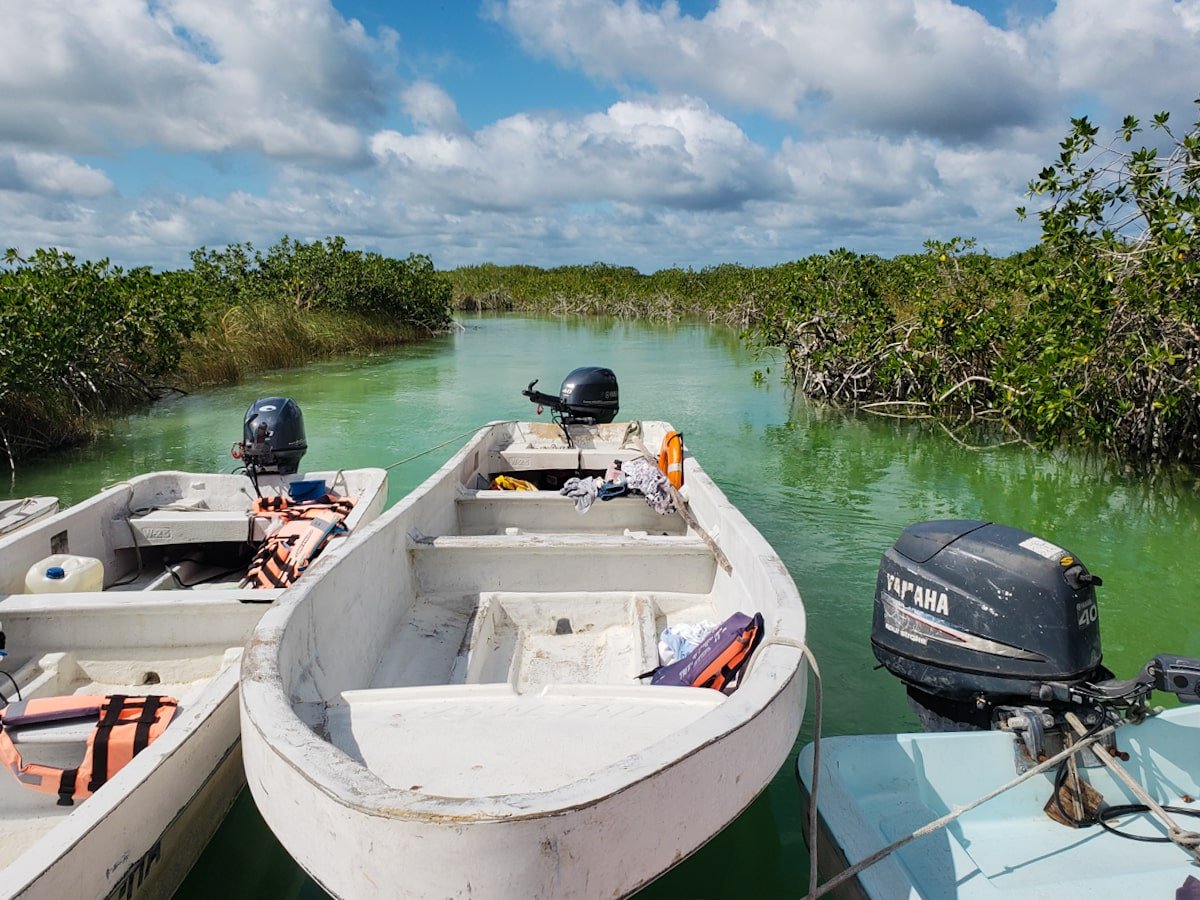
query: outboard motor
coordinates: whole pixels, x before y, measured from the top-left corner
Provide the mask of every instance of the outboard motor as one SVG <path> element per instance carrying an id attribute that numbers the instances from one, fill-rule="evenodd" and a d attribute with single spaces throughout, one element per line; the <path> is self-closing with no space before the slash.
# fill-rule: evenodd
<path id="1" fill-rule="evenodd" d="M 1136 717 L 1153 689 L 1175 693 L 1185 702 L 1200 702 L 1200 661 L 1162 654 L 1149 661 L 1137 678 L 1117 681 L 1103 665 L 1095 588 L 1103 583 L 1073 553 L 1028 532 L 983 521 L 941 520 L 911 525 L 882 557 L 877 580 L 871 638 L 875 657 L 907 686 L 909 699 L 926 730 L 937 731 L 999 728 L 1025 732 L 1032 759 L 1038 759 L 1044 733 L 1062 729 L 1066 712 L 1074 712 L 1090 725 L 1115 712 Z"/>
<path id="2" fill-rule="evenodd" d="M 293 399 L 280 397 L 257 399 L 249 408 L 245 416 L 242 441 L 234 445 L 233 455 L 243 460 L 248 472 L 254 477 L 260 474 L 289 475 L 298 471 L 299 463 L 307 450 L 307 445 L 302 412 Z"/>
<path id="3" fill-rule="evenodd" d="M 619 411 L 619 391 L 616 377 L 612 370 L 604 367 L 589 366 L 574 369 L 563 381 L 558 398 L 535 390 L 536 379 L 521 393 L 540 406 L 548 407 L 558 414 L 563 425 L 579 424 L 587 425 L 612 423 Z"/>

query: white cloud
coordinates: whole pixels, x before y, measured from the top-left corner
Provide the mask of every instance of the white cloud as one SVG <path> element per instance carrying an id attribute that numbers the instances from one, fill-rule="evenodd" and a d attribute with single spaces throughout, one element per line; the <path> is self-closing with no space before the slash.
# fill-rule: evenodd
<path id="1" fill-rule="evenodd" d="M 1069 94 L 1086 95 L 1101 101 L 1114 115 L 1135 114 L 1147 120 L 1155 113 L 1165 109 L 1188 113 L 1187 124 L 1195 122 L 1195 108 L 1189 104 L 1200 95 L 1200 0 L 1142 0 L 1132 3 L 1122 0 L 1061 0 L 1045 21 L 1034 28 L 1034 35 L 1057 60 L 1061 90 Z"/>
<path id="2" fill-rule="evenodd" d="M 252 150 L 270 157 L 352 160 L 363 152 L 360 125 L 383 112 L 380 77 L 372 65 L 372 54 L 386 49 L 367 37 L 359 23 L 342 20 L 327 0 L 167 0 L 58 0 L 54 3 L 0 0 L 0 136 L 70 153 L 101 153 L 117 146 L 148 146 L 174 151 Z"/>
<path id="3" fill-rule="evenodd" d="M 420 130 L 432 130 L 451 133 L 459 133 L 463 131 L 463 125 L 452 97 L 436 84 L 426 81 L 418 81 L 407 88 L 402 95 L 402 103 L 404 110 Z"/>
<path id="4" fill-rule="evenodd" d="M 0 191 L 17 191 L 64 196 L 91 197 L 101 196 L 115 191 L 114 185 L 104 173 L 92 167 L 80 164 L 69 157 L 59 154 L 29 151 L 19 147 L 0 145 Z"/>
<path id="5" fill-rule="evenodd" d="M 1046 62 L 1032 55 L 1022 35 L 993 27 L 978 13 L 945 0 L 723 0 L 701 20 L 684 15 L 673 1 L 654 9 L 629 0 L 508 0 L 496 13 L 531 50 L 609 81 L 644 80 L 663 90 L 691 92 L 807 126 L 814 109 L 838 121 L 854 121 L 860 127 L 899 132 L 916 131 L 953 138 L 979 138 L 994 129 L 1034 121 L 1042 114 Z"/>
<path id="6" fill-rule="evenodd" d="M 452 209 L 488 209 L 511 210 L 603 202 L 618 202 L 686 208 L 737 208 L 749 201 L 786 189 L 786 182 L 763 149 L 750 141 L 737 125 L 710 110 L 701 100 L 684 98 L 654 101 L 621 101 L 604 112 L 571 119 L 522 114 L 503 119 L 473 134 L 425 131 L 412 135 L 382 130 L 371 139 L 371 148 L 389 177 L 404 185 L 406 193 L 427 202 L 440 202 Z"/>

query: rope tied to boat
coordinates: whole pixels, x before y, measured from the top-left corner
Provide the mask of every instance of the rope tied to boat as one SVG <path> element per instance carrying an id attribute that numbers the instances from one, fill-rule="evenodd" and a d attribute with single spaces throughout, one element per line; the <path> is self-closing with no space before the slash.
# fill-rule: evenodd
<path id="1" fill-rule="evenodd" d="M 417 459 L 473 434 L 490 425 L 501 425 L 516 424 L 518 420 L 505 420 L 501 421 L 490 421 L 448 439 L 434 446 L 384 467 L 386 472 L 399 466 Z"/>
<path id="2" fill-rule="evenodd" d="M 824 896 L 909 843 L 944 828 L 968 812 L 1040 774 L 1056 767 L 1086 750 L 1092 748 L 1129 721 L 1120 720 L 1099 730 L 1088 730 L 1074 713 L 1067 713 L 1065 718 L 1079 738 L 1074 744 L 1026 771 L 1010 781 L 963 806 L 955 806 L 951 812 L 886 846 L 841 872 L 819 887 L 815 887 L 817 867 L 817 777 L 820 763 L 819 750 L 819 730 L 814 745 L 813 773 L 809 804 L 810 886 L 804 900 L 812 900 Z M 1172 818 L 1168 808 L 1155 801 L 1144 788 L 1133 779 L 1118 762 L 1106 752 L 1094 751 L 1093 756 L 1109 769 L 1143 804 L 1141 811 L 1152 812 L 1166 827 L 1166 837 L 1149 840 L 1169 840 L 1200 861 L 1200 834 L 1181 828 Z"/>
<path id="3" fill-rule="evenodd" d="M 1127 773 L 1117 760 L 1105 753 L 1093 754 L 1115 775 L 1146 808 L 1162 821 L 1166 829 L 1168 839 L 1200 861 L 1200 834 L 1181 828 L 1170 815 L 1167 808 L 1155 801 L 1143 787 Z M 1064 716 L 1072 729 L 1079 735 L 1085 735 L 1088 731 L 1074 712 L 1069 712 Z"/>

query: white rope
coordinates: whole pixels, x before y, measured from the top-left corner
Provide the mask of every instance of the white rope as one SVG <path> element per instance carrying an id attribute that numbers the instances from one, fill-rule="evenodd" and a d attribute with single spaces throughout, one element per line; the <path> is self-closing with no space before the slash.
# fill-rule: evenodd
<path id="1" fill-rule="evenodd" d="M 487 422 L 461 434 L 454 436 L 439 444 L 434 446 L 384 467 L 388 471 L 401 465 L 421 457 L 444 447 L 452 443 L 475 433 L 487 425 L 496 425 L 515 424 L 517 420 Z"/>
<path id="2" fill-rule="evenodd" d="M 814 756 L 814 766 L 808 814 L 810 861 L 808 897 L 817 896 L 817 819 L 816 797 L 817 791 L 817 771 L 820 759 L 820 741 L 823 717 L 823 690 L 820 670 L 815 656 L 805 643 L 795 639 L 781 636 L 771 636 L 764 639 L 755 650 L 746 668 L 745 676 L 748 677 L 760 655 L 766 647 L 774 645 L 792 647 L 799 650 L 807 660 L 813 676 Z"/>

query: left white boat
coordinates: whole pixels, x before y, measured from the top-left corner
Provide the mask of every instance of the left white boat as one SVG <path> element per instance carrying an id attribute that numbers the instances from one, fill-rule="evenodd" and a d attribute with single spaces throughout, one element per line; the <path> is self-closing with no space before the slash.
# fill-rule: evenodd
<path id="1" fill-rule="evenodd" d="M 58 498 L 51 496 L 32 496 L 28 497 L 0 501 L 0 537 L 7 535 L 47 517 L 58 511 Z"/>
<path id="2" fill-rule="evenodd" d="M 386 503 L 387 473 L 379 468 L 300 472 L 297 465 L 307 447 L 299 408 L 288 398 L 266 398 L 250 406 L 236 453 L 246 464 L 241 474 L 203 474 L 167 471 L 139 475 L 0 539 L 0 693 L 5 699 L 0 721 L 0 833 L 0 899 L 170 897 L 188 872 L 243 786 L 237 689 L 242 648 L 263 611 L 294 579 L 316 580 L 358 527 L 376 518 Z"/>

